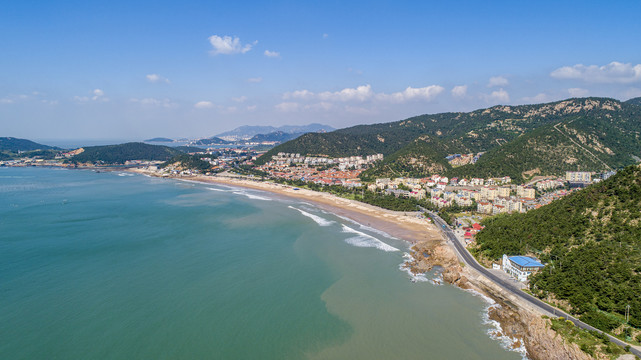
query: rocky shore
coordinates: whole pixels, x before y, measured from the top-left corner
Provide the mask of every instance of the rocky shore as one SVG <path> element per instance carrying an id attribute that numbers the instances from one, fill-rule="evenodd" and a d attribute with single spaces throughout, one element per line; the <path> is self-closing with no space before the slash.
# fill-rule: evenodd
<path id="1" fill-rule="evenodd" d="M 593 358 L 580 349 L 578 345 L 565 342 L 563 338 L 550 328 L 550 322 L 542 317 L 542 313 L 510 295 L 481 275 L 477 274 L 460 263 L 453 249 L 446 242 L 442 241 L 425 241 L 417 243 L 412 247 L 411 255 L 413 259 L 407 265 L 413 273 L 418 274 L 427 272 L 438 266 L 443 268 L 442 277 L 445 282 L 467 290 L 474 291 L 490 299 L 495 303 L 487 309 L 489 318 L 499 323 L 501 330 L 495 331 L 492 335 L 498 338 L 504 337 L 509 338 L 510 346 L 516 349 L 524 346 L 528 358 L 534 360 L 562 360 L 573 359 L 580 360 Z"/>

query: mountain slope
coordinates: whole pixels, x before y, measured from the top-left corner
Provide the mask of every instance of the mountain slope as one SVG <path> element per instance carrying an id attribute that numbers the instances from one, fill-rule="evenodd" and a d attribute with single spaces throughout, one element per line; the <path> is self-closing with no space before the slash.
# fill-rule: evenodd
<path id="1" fill-rule="evenodd" d="M 0 151 L 7 151 L 11 152 L 26 151 L 41 150 L 54 149 L 58 148 L 37 143 L 26 139 L 22 139 L 10 137 L 0 137 Z"/>
<path id="2" fill-rule="evenodd" d="M 371 181 L 378 177 L 422 177 L 428 174 L 438 173 L 442 174 L 452 169 L 445 158 L 447 155 L 447 147 L 436 138 L 428 135 L 422 135 L 398 151 L 387 157 L 377 166 L 364 172 L 361 176 L 362 180 Z"/>
<path id="3" fill-rule="evenodd" d="M 72 157 L 71 161 L 78 163 L 90 163 L 101 162 L 107 164 L 122 164 L 129 160 L 140 160 L 165 161 L 176 155 L 183 154 L 181 151 L 167 146 L 153 145 L 135 142 L 116 145 L 97 146 L 83 147 L 84 151 Z"/>
<path id="4" fill-rule="evenodd" d="M 532 278 L 530 287 L 538 296 L 563 303 L 588 323 L 606 330 L 620 326 L 626 305 L 630 304 L 630 325 L 641 328 L 641 168 L 635 165 L 626 168 L 602 183 L 598 183 L 541 208 L 524 214 L 494 217 L 484 221 L 485 229 L 477 235 L 477 253 L 487 258 L 497 260 L 504 254 L 512 255 L 528 253 L 538 255 L 543 262 L 551 263 Z"/>
<path id="5" fill-rule="evenodd" d="M 468 113 L 446 113 L 431 115 L 423 115 L 396 122 L 351 127 L 324 134 L 309 134 L 278 146 L 259 159 L 259 163 L 265 163 L 274 154 L 281 152 L 335 156 L 364 155 L 379 153 L 389 156 L 407 146 L 420 136 L 428 135 L 438 139 L 441 149 L 432 149 L 439 152 L 445 149 L 450 153 L 468 153 L 487 152 L 476 165 L 468 165 L 464 168 L 451 170 L 453 175 L 462 174 L 473 176 L 509 176 L 520 178 L 529 171 L 538 169 L 541 174 L 558 175 L 567 170 L 580 170 L 597 171 L 629 165 L 641 159 L 641 107 L 607 98 L 584 98 L 567 100 L 544 104 L 513 106 L 497 106 Z M 534 153 L 534 166 L 527 158 Z M 416 168 L 415 173 L 421 173 L 422 169 Z M 566 156 L 562 156 L 565 150 L 569 151 Z"/>

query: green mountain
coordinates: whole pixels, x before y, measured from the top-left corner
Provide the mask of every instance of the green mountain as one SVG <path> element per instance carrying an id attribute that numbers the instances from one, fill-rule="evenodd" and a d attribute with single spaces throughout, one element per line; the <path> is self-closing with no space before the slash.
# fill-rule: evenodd
<path id="1" fill-rule="evenodd" d="M 493 217 L 484 221 L 485 228 L 476 236 L 477 246 L 475 253 L 481 257 L 497 260 L 503 255 L 532 254 L 549 264 L 532 278 L 529 288 L 539 297 L 564 305 L 586 322 L 607 331 L 622 326 L 626 305 L 630 305 L 630 325 L 641 328 L 641 167 L 634 165 L 625 168 L 609 179 L 528 213 Z"/>
<path id="2" fill-rule="evenodd" d="M 641 97 L 637 97 L 637 98 L 630 99 L 625 102 L 627 104 L 641 106 Z"/>
<path id="3" fill-rule="evenodd" d="M 257 134 L 247 141 L 250 142 L 259 142 L 270 141 L 283 142 L 291 140 L 296 138 L 302 135 L 304 133 L 289 133 L 282 131 L 276 131 L 266 134 Z"/>
<path id="4" fill-rule="evenodd" d="M 378 166 L 368 170 L 360 176 L 365 180 L 373 181 L 376 178 L 389 176 L 396 177 L 413 177 L 428 173 L 437 173 L 442 174 L 447 172 L 452 169 L 445 158 L 447 155 L 447 146 L 441 143 L 436 137 L 427 135 L 422 135 L 400 150 L 385 158 Z"/>
<path id="5" fill-rule="evenodd" d="M 216 145 L 225 145 L 233 143 L 228 141 L 227 141 L 214 136 L 214 137 L 207 138 L 203 139 L 195 140 L 191 145 L 201 146 Z"/>
<path id="6" fill-rule="evenodd" d="M 272 155 L 281 152 L 334 156 L 365 155 L 381 153 L 388 157 L 400 151 L 394 158 L 410 158 L 410 168 L 404 172 L 420 176 L 430 175 L 435 168 L 429 163 L 422 163 L 419 159 L 425 157 L 429 159 L 437 153 L 447 154 L 486 152 L 477 163 L 450 170 L 446 166 L 447 174 L 454 176 L 510 176 L 518 180 L 535 174 L 558 175 L 570 170 L 598 171 L 633 164 L 641 159 L 641 108 L 632 101 L 624 102 L 606 98 L 580 98 L 544 104 L 513 106 L 496 106 L 467 113 L 447 113 L 419 116 L 396 122 L 357 126 L 328 133 L 311 133 L 275 147 L 258 160 L 258 164 L 268 161 Z M 434 138 L 436 148 L 428 150 L 426 146 L 416 147 L 413 140 L 426 135 Z M 393 177 L 394 171 L 385 161 L 378 165 L 390 170 L 378 169 L 369 173 Z"/>
<path id="7" fill-rule="evenodd" d="M 0 151 L 5 151 L 14 153 L 27 151 L 40 150 L 56 149 L 58 148 L 37 143 L 26 139 L 22 139 L 10 137 L 0 137 Z"/>
<path id="8" fill-rule="evenodd" d="M 83 147 L 84 151 L 72 157 L 71 161 L 78 163 L 93 163 L 100 162 L 106 164 L 122 164 L 129 160 L 142 160 L 165 161 L 176 155 L 183 153 L 171 147 L 133 142 L 116 145 L 97 146 Z"/>

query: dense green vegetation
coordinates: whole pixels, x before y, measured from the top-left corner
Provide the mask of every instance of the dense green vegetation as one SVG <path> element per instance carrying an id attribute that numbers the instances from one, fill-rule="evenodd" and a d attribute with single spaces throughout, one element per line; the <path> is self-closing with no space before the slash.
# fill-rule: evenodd
<path id="1" fill-rule="evenodd" d="M 514 106 L 497 106 L 468 113 L 447 113 L 419 116 L 396 122 L 357 126 L 328 133 L 310 133 L 275 147 L 258 160 L 256 164 L 262 164 L 278 152 L 299 153 L 305 155 L 324 155 L 335 157 L 381 153 L 388 157 L 393 157 L 393 161 L 385 161 L 364 176 L 394 176 L 395 172 L 415 176 L 425 176 L 440 170 L 435 155 L 486 152 L 478 163 L 450 170 L 445 174 L 452 176 L 510 176 L 516 179 L 538 174 L 559 175 L 565 171 L 580 170 L 600 171 L 606 168 L 617 168 L 633 164 L 641 158 L 641 106 L 636 105 L 636 99 L 623 103 L 613 99 L 601 98 L 568 99 L 567 100 L 545 104 Z M 433 139 L 431 146 L 417 146 L 417 139 L 427 136 Z"/>
<path id="2" fill-rule="evenodd" d="M 492 217 L 484 221 L 485 229 L 477 235 L 476 254 L 493 259 L 498 259 L 504 254 L 534 254 L 548 265 L 531 279 L 530 286 L 534 294 L 542 298 L 565 301 L 570 306 L 569 310 L 586 322 L 606 331 L 622 326 L 626 306 L 630 305 L 630 325 L 641 329 L 641 167 L 632 165 L 622 170 L 606 181 L 595 184 L 541 208 L 527 213 Z"/>
<path id="3" fill-rule="evenodd" d="M 20 152 L 37 150 L 54 149 L 58 148 L 37 143 L 26 139 L 22 139 L 10 137 L 0 137 L 0 152 L 7 152 L 16 153 Z"/>
<path id="4" fill-rule="evenodd" d="M 551 329 L 558 333 L 568 342 L 577 344 L 582 351 L 596 358 L 598 354 L 614 360 L 627 351 L 611 341 L 607 336 L 597 332 L 591 332 L 577 327 L 570 321 L 560 318 L 553 319 L 550 319 Z"/>
<path id="5" fill-rule="evenodd" d="M 192 144 L 202 146 L 215 145 L 225 145 L 233 143 L 217 137 L 209 137 L 211 138 L 201 139 L 197 140 Z"/>
<path id="6" fill-rule="evenodd" d="M 189 146 L 178 146 L 173 148 L 175 149 L 185 153 L 194 153 L 203 152 L 206 150 L 204 149 L 199 147 Z"/>
<path id="7" fill-rule="evenodd" d="M 257 142 L 270 141 L 283 142 L 295 139 L 304 133 L 289 133 L 281 131 L 272 132 L 267 134 L 257 134 L 247 141 L 250 142 Z"/>
<path id="8" fill-rule="evenodd" d="M 210 170 L 212 167 L 210 163 L 200 159 L 206 157 L 215 159 L 216 157 L 213 155 L 196 155 L 180 154 L 173 157 L 169 160 L 164 163 L 159 167 L 163 168 L 172 165 L 176 166 L 183 169 L 188 169 L 197 170 L 202 172 Z"/>
<path id="9" fill-rule="evenodd" d="M 379 164 L 361 174 L 361 179 L 368 181 L 372 181 L 376 178 L 385 177 L 422 177 L 428 174 L 432 174 L 437 173 L 442 174 L 452 169 L 445 158 L 447 155 L 447 147 L 443 144 L 435 137 L 427 135 L 422 135 L 400 150 L 387 157 Z"/>
<path id="10" fill-rule="evenodd" d="M 641 106 L 641 97 L 637 97 L 637 98 L 630 99 L 625 102 L 627 104 Z"/>
<path id="11" fill-rule="evenodd" d="M 126 144 L 99 146 L 95 146 L 85 147 L 83 152 L 71 158 L 70 161 L 76 163 L 92 163 L 115 164 L 123 164 L 129 160 L 138 160 L 165 161 L 176 155 L 183 153 L 173 148 L 165 146 L 145 144 L 143 143 L 124 143 Z"/>

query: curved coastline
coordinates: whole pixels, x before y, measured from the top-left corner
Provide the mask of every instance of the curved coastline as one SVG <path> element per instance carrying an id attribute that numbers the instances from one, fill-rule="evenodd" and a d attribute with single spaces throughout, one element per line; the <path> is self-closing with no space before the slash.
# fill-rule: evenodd
<path id="1" fill-rule="evenodd" d="M 185 180 L 208 184 L 214 184 L 265 191 L 277 196 L 308 201 L 324 210 L 368 226 L 405 241 L 410 245 L 411 259 L 404 264 L 413 274 L 421 274 L 431 270 L 435 265 L 443 268 L 442 276 L 444 281 L 475 294 L 480 294 L 489 304 L 486 315 L 488 320 L 498 324 L 488 335 L 502 342 L 506 348 L 523 354 L 524 358 L 535 359 L 591 359 L 574 344 L 568 344 L 549 327 L 546 320 L 541 317 L 543 313 L 505 292 L 482 275 L 462 265 L 453 248 L 445 239 L 437 227 L 424 219 L 418 217 L 418 213 L 392 211 L 329 194 L 275 183 L 254 181 L 238 176 L 212 176 L 196 175 L 168 177 L 172 179 Z M 126 170 L 128 171 L 155 177 L 161 176 L 153 171 L 137 168 Z"/>

